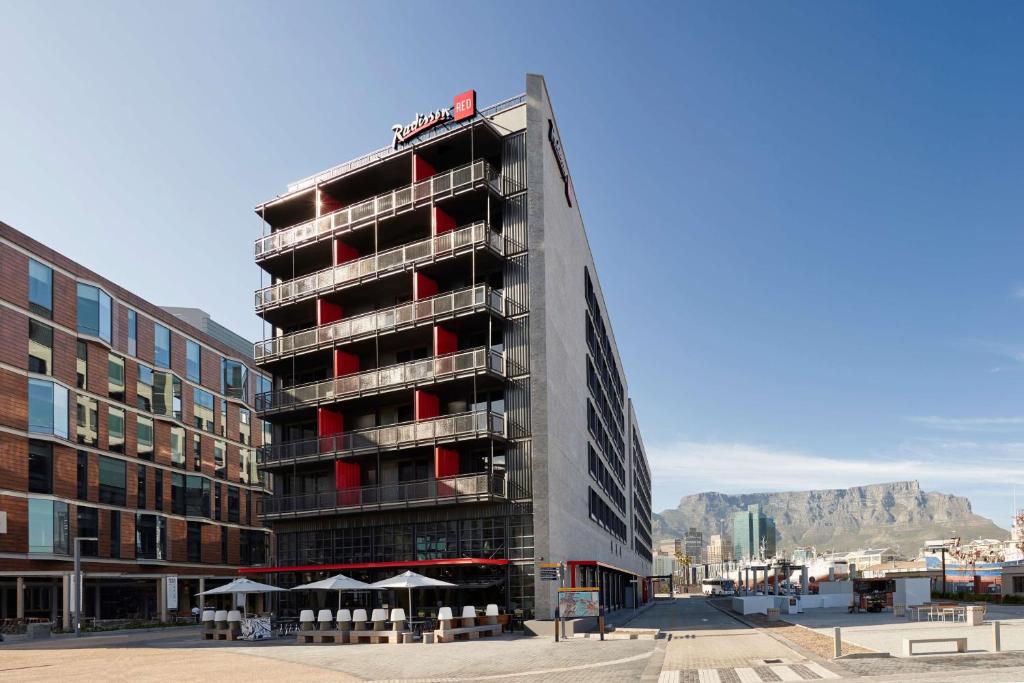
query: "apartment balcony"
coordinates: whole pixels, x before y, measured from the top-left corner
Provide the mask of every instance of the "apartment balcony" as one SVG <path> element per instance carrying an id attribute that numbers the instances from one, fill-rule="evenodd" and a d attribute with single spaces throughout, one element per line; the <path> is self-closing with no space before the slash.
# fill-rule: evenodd
<path id="1" fill-rule="evenodd" d="M 505 439 L 505 417 L 500 414 L 481 411 L 442 416 L 431 419 L 401 423 L 346 432 L 332 436 L 279 444 L 257 450 L 258 465 L 264 468 L 269 468 L 285 465 L 326 462 L 349 456 L 484 439 Z"/>
<path id="2" fill-rule="evenodd" d="M 256 410 L 261 416 L 306 407 L 313 407 L 366 396 L 376 395 L 396 390 L 407 389 L 463 378 L 483 376 L 505 378 L 505 361 L 502 353 L 481 347 L 473 349 L 356 373 L 270 392 L 261 393 L 256 396 Z"/>
<path id="3" fill-rule="evenodd" d="M 265 497 L 261 499 L 262 507 L 260 515 L 264 521 L 295 517 L 314 517 L 368 511 L 440 506 L 467 503 L 506 501 L 508 497 L 505 477 L 501 474 L 471 474 L 465 475 L 391 484 L 353 488 L 290 496 Z"/>
<path id="4" fill-rule="evenodd" d="M 428 326 L 451 319 L 486 312 L 504 316 L 505 304 L 502 292 L 482 284 L 348 318 L 329 324 L 258 342 L 254 345 L 253 355 L 256 363 L 268 363 L 290 355 L 312 351 L 340 344 L 350 343 L 421 326 Z"/>
<path id="5" fill-rule="evenodd" d="M 502 236 L 490 229 L 486 223 L 479 222 L 468 226 L 429 238 L 335 266 L 306 276 L 283 282 L 258 290 L 255 294 L 255 304 L 257 312 L 322 295 L 413 268 L 480 249 L 487 250 L 498 256 L 503 254 L 504 246 Z"/>
<path id="6" fill-rule="evenodd" d="M 379 219 L 389 218 L 445 198 L 482 187 L 502 195 L 502 185 L 500 172 L 484 160 L 479 160 L 470 164 L 437 174 L 427 179 L 377 196 L 300 224 L 274 232 L 255 241 L 255 256 L 257 263 L 287 250 L 323 239 L 332 238 L 370 224 Z"/>

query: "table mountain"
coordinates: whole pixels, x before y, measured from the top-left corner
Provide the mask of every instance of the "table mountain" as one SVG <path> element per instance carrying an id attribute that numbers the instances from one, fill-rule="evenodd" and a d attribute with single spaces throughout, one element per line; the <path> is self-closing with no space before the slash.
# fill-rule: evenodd
<path id="1" fill-rule="evenodd" d="M 729 495 L 715 492 L 708 492 L 685 496 L 677 508 L 654 514 L 654 529 L 657 539 L 680 538 L 689 527 L 704 531 L 705 544 L 710 534 L 720 533 L 724 519 L 726 534 L 731 539 L 731 518 L 733 512 L 746 509 L 749 504 L 760 503 L 767 514 L 775 519 L 778 535 L 778 553 L 787 553 L 797 546 L 814 546 L 820 551 L 900 546 L 903 556 L 915 556 L 926 540 L 959 536 L 965 541 L 977 538 L 1007 538 L 1009 534 L 990 520 L 973 513 L 968 498 L 941 493 L 922 491 L 917 481 L 903 481 L 841 489 Z"/>

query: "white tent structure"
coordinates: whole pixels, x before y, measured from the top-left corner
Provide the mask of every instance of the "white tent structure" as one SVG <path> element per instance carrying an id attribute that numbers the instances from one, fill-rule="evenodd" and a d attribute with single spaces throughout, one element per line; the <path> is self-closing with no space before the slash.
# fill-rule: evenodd
<path id="1" fill-rule="evenodd" d="M 413 611 L 412 590 L 426 588 L 446 588 L 457 587 L 457 584 L 446 582 L 421 575 L 411 571 L 407 571 L 392 578 L 382 580 L 371 584 L 372 587 L 380 589 L 408 589 L 409 593 L 409 618 L 413 618 Z"/>
<path id="2" fill-rule="evenodd" d="M 373 585 L 353 579 L 342 574 L 337 575 L 318 581 L 294 587 L 292 591 L 310 590 L 338 591 L 338 609 L 341 609 L 342 599 L 342 592 L 347 591 L 384 590 Z"/>
<path id="3" fill-rule="evenodd" d="M 246 595 L 250 593 L 285 592 L 285 589 L 253 581 L 244 577 L 240 577 L 233 580 L 227 584 L 196 594 L 199 595 L 217 595 L 230 594 L 234 595 L 241 594 Z M 247 609 L 243 601 L 243 612 Z"/>

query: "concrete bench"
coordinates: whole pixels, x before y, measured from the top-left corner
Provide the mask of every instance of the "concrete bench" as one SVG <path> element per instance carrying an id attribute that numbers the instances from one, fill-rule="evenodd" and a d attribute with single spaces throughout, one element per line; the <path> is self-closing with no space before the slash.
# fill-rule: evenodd
<path id="1" fill-rule="evenodd" d="M 219 640 L 234 641 L 240 639 L 240 631 L 229 627 L 230 628 L 211 628 L 203 629 L 202 634 L 202 638 L 205 640 Z"/>
<path id="2" fill-rule="evenodd" d="M 956 652 L 964 654 L 967 650 L 967 637 L 951 637 L 949 638 L 903 639 L 903 655 L 909 657 L 913 655 L 913 646 L 918 644 L 933 643 L 951 643 L 955 644 Z"/>
<path id="3" fill-rule="evenodd" d="M 435 642 L 439 643 L 446 642 L 451 642 L 461 638 L 472 639 L 476 639 L 482 636 L 493 636 L 501 634 L 502 627 L 498 624 L 486 625 L 448 629 L 438 629 L 434 631 Z"/>
<path id="4" fill-rule="evenodd" d="M 327 630 L 318 630 L 300 631 L 296 631 L 296 639 L 298 644 L 317 643 L 332 643 L 343 644 L 349 642 L 348 636 L 351 631 Z"/>
<path id="5" fill-rule="evenodd" d="M 348 631 L 348 642 L 353 643 L 367 642 L 372 644 L 389 643 L 400 644 L 403 640 L 403 631 L 377 631 L 367 630 L 365 631 Z"/>

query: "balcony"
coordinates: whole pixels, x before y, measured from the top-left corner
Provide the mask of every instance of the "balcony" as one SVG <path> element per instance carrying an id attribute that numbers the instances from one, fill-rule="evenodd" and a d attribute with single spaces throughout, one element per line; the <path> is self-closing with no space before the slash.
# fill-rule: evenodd
<path id="1" fill-rule="evenodd" d="M 375 511 L 389 509 L 408 508 L 478 502 L 504 501 L 508 498 L 505 477 L 499 474 L 473 474 L 375 486 L 371 486 L 298 495 L 265 497 L 261 499 L 262 505 L 261 518 L 267 520 L 288 517 L 315 517 L 347 512 Z"/>
<path id="2" fill-rule="evenodd" d="M 495 438 L 503 439 L 505 434 L 504 415 L 482 411 L 475 411 L 422 420 L 346 432 L 337 435 L 275 445 L 258 449 L 258 464 L 262 467 L 332 461 L 342 457 L 480 439 Z"/>
<path id="3" fill-rule="evenodd" d="M 505 377 L 503 353 L 482 348 L 478 348 L 380 368 L 288 388 L 283 390 L 261 393 L 256 396 L 256 411 L 262 415 L 299 408 L 337 402 L 342 400 L 435 383 L 458 378 L 489 374 L 499 377 Z"/>
<path id="4" fill-rule="evenodd" d="M 504 300 L 501 291 L 491 289 L 485 285 L 479 285 L 348 318 L 329 324 L 258 342 L 254 345 L 254 360 L 259 363 L 269 362 L 290 354 L 314 350 L 325 345 L 349 343 L 422 325 L 429 325 L 452 318 L 487 311 L 500 315 L 504 315 Z"/>
<path id="5" fill-rule="evenodd" d="M 309 275 L 273 285 L 257 291 L 255 295 L 256 311 L 305 299 L 375 279 L 413 267 L 481 248 L 489 249 L 500 256 L 503 252 L 503 240 L 501 235 L 489 229 L 486 223 L 478 222 L 466 227 L 335 266 Z"/>
<path id="6" fill-rule="evenodd" d="M 369 224 L 380 218 L 388 218 L 477 187 L 482 185 L 500 194 L 502 186 L 500 172 L 485 161 L 479 160 L 472 163 L 372 198 L 298 225 L 274 232 L 255 241 L 255 255 L 257 262 L 290 248 L 322 239 L 339 235 Z"/>

